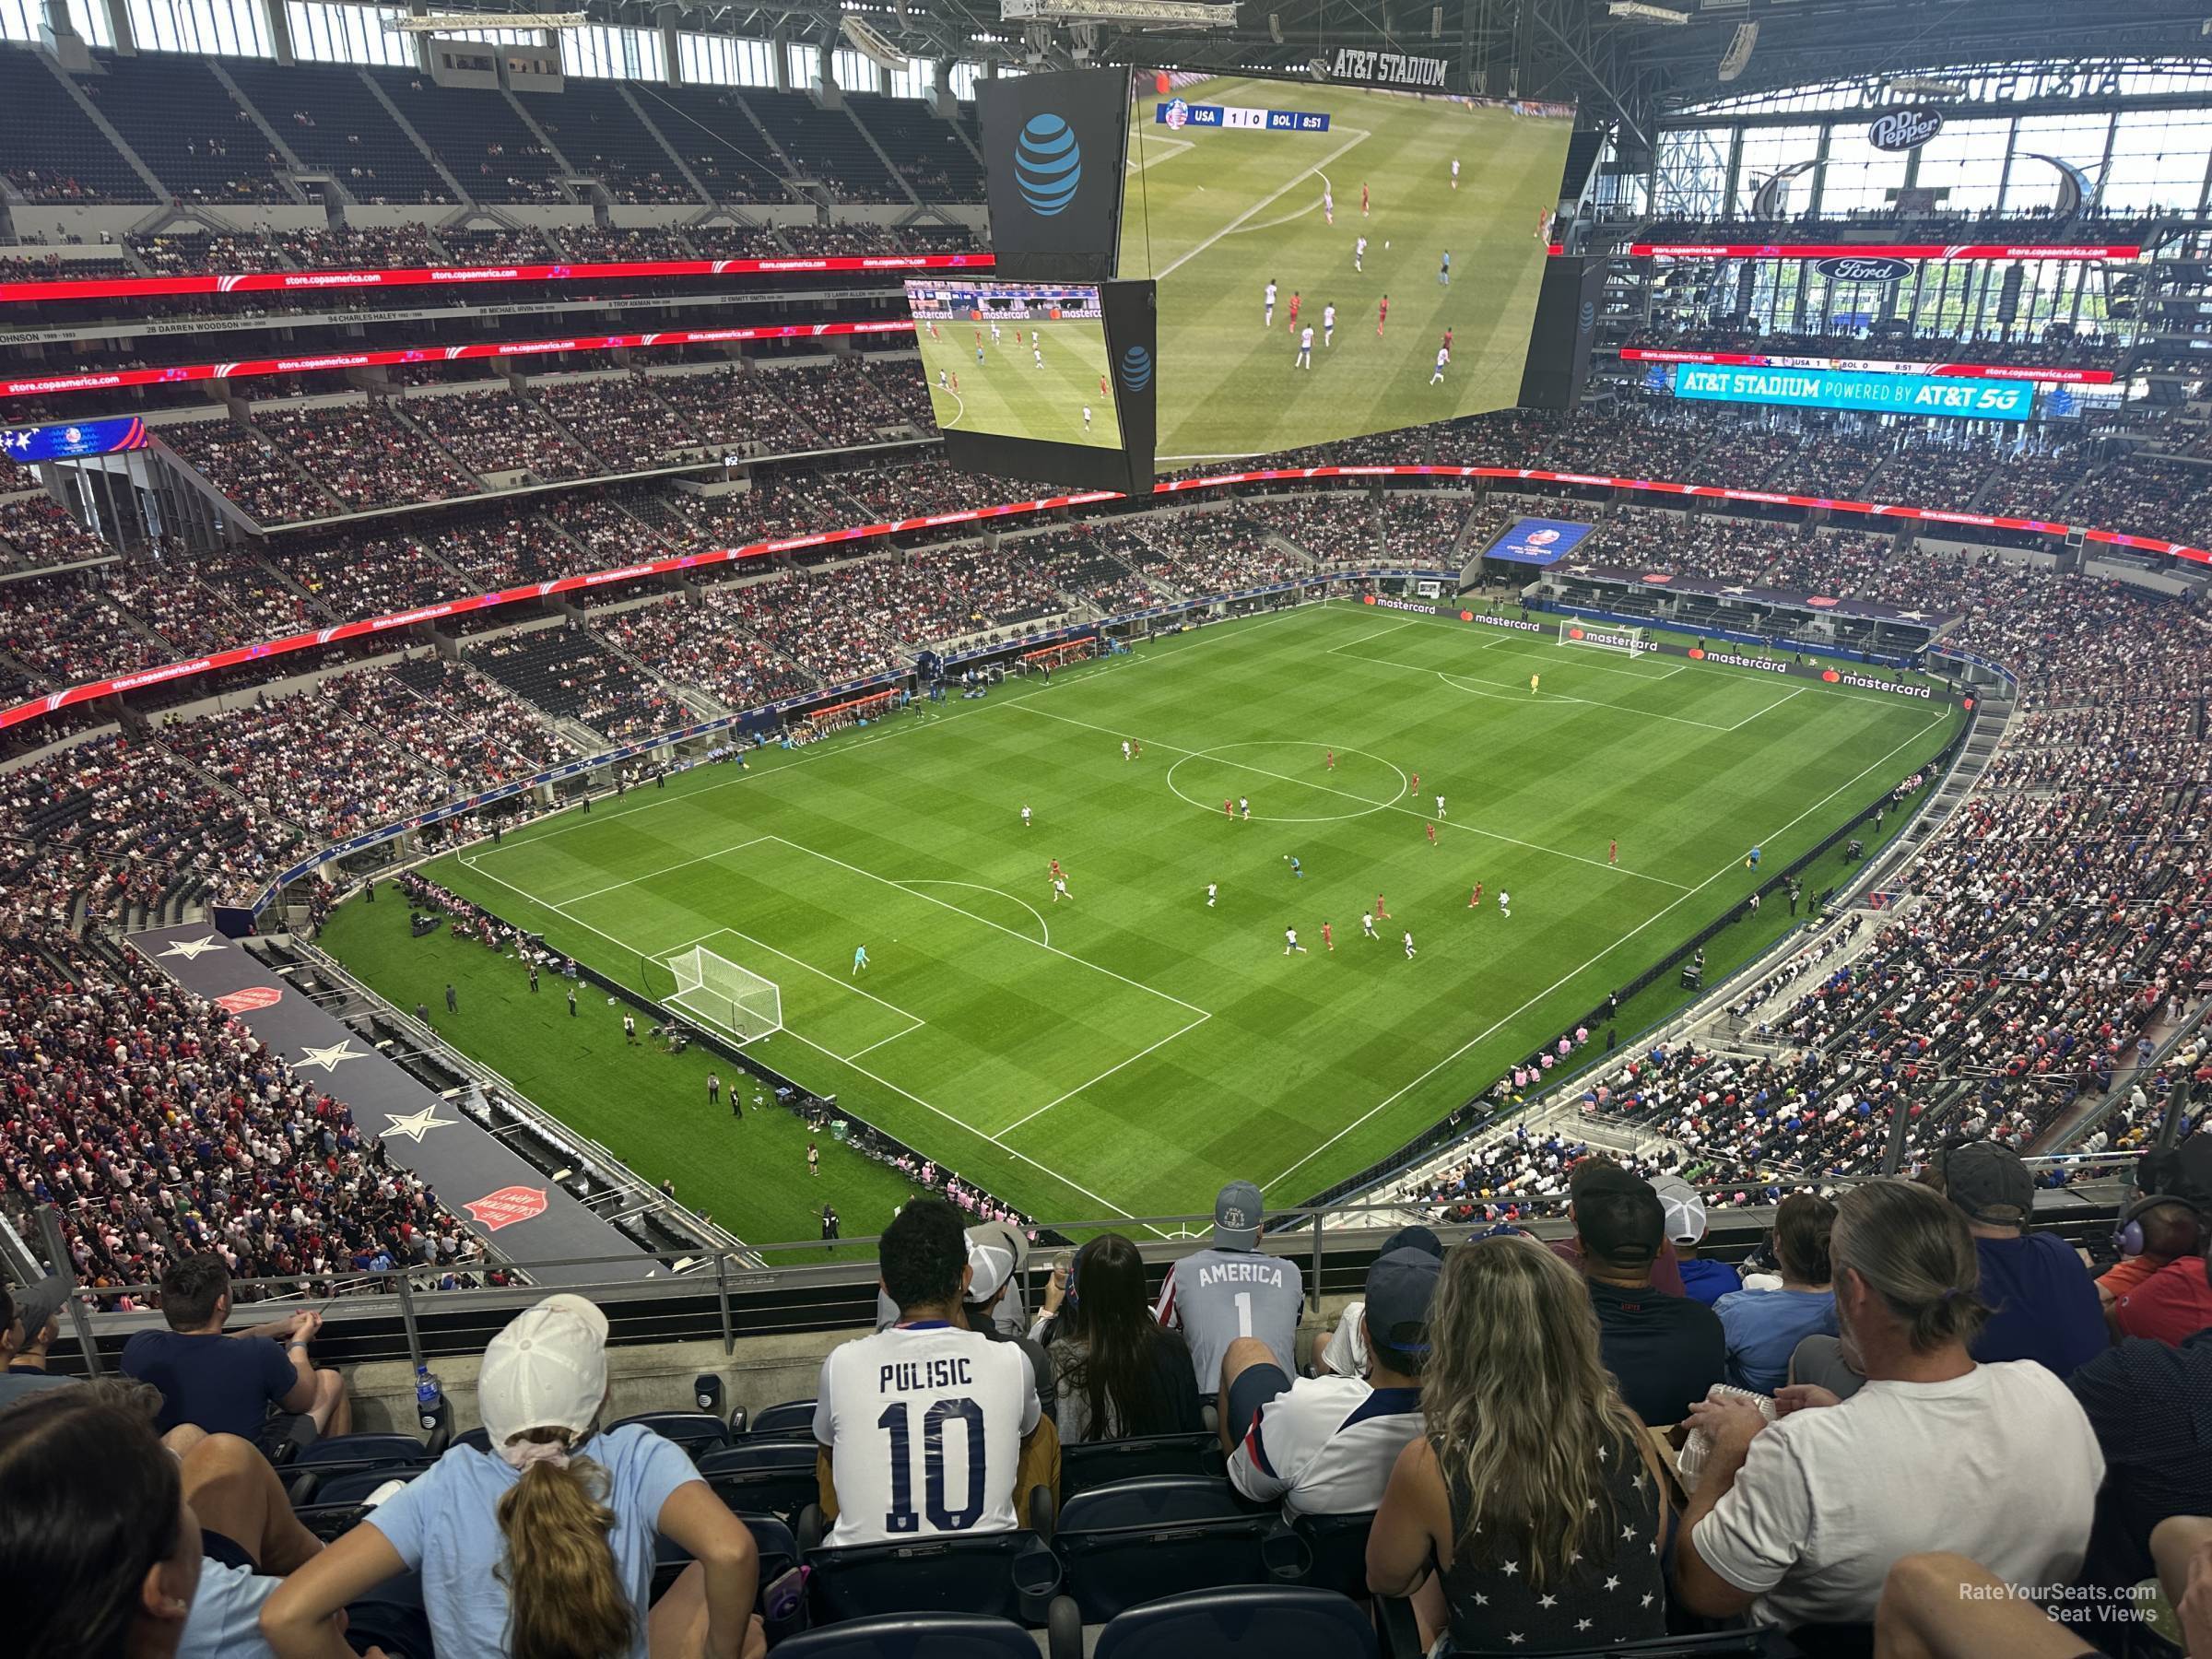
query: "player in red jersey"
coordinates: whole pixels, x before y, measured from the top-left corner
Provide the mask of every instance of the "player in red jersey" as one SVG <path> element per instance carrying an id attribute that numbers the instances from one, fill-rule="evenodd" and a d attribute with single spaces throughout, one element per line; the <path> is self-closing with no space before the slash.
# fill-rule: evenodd
<path id="1" fill-rule="evenodd" d="M 1383 895 L 1379 892 L 1374 908 L 1374 916 L 1378 919 L 1390 919 L 1390 915 L 1385 906 Z"/>
<path id="2" fill-rule="evenodd" d="M 957 371 L 950 375 L 950 390 L 957 394 L 959 387 Z"/>
<path id="3" fill-rule="evenodd" d="M 1363 217 L 1368 217 L 1370 210 L 1370 195 L 1368 184 L 1363 182 L 1361 189 L 1361 212 Z"/>
<path id="4" fill-rule="evenodd" d="M 1448 326 L 1443 332 L 1441 347 L 1448 353 L 1452 348 L 1453 335 L 1453 330 Z"/>
<path id="5" fill-rule="evenodd" d="M 1229 798 L 1225 798 L 1223 805 L 1225 817 L 1233 823 L 1235 818 L 1233 802 Z"/>
<path id="6" fill-rule="evenodd" d="M 1056 879 L 1062 877 L 1064 873 L 1059 860 L 1055 857 L 1050 861 L 1050 877 Z"/>
<path id="7" fill-rule="evenodd" d="M 1333 749 L 1328 749 L 1324 751 L 1325 769 L 1333 772 L 1335 763 Z"/>
<path id="8" fill-rule="evenodd" d="M 1334 947 L 1332 927 L 1329 923 L 1324 922 L 1322 926 L 1322 935 L 1326 949 L 1333 953 Z"/>
<path id="9" fill-rule="evenodd" d="M 1427 838 L 1432 848 L 1437 844 L 1436 826 L 1432 821 L 1426 824 Z"/>
<path id="10" fill-rule="evenodd" d="M 1483 890 L 1483 885 L 1478 882 L 1474 884 L 1468 908 L 1475 909 L 1479 907 Z"/>
<path id="11" fill-rule="evenodd" d="M 1288 310 L 1288 330 L 1293 334 L 1297 332 L 1299 312 L 1301 301 L 1300 294 L 1294 289 Z"/>
<path id="12" fill-rule="evenodd" d="M 1618 839 L 1609 840 L 1608 859 L 1608 865 L 1618 865 Z"/>
<path id="13" fill-rule="evenodd" d="M 1419 793 L 1420 783 L 1418 771 L 1411 773 L 1410 787 L 1410 792 L 1416 794 Z"/>
<path id="14" fill-rule="evenodd" d="M 1377 333 L 1380 337 L 1383 333 L 1386 322 L 1389 300 L 1386 292 L 1381 299 L 1379 310 Z"/>
<path id="15" fill-rule="evenodd" d="M 1142 755 L 1142 747 L 1141 739 L 1133 740 L 1133 759 L 1141 760 Z"/>

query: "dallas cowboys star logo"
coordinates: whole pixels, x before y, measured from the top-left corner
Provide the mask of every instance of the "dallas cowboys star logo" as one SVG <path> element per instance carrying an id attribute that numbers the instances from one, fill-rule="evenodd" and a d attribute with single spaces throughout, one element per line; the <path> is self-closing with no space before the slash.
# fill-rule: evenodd
<path id="1" fill-rule="evenodd" d="M 434 1104 L 416 1113 L 407 1115 L 387 1114 L 386 1137 L 404 1136 L 418 1144 L 427 1131 L 439 1127 L 453 1126 L 455 1121 L 438 1118 L 435 1114 L 437 1109 Z"/>
<path id="2" fill-rule="evenodd" d="M 164 958 L 174 957 L 194 959 L 210 951 L 229 948 L 217 935 L 209 935 L 196 939 L 173 941 L 159 954 Z"/>
<path id="3" fill-rule="evenodd" d="M 342 1063 L 370 1057 L 352 1049 L 352 1040 L 349 1036 L 335 1045 L 324 1047 L 304 1045 L 303 1052 L 305 1058 L 294 1064 L 303 1066 L 321 1066 L 327 1073 Z"/>

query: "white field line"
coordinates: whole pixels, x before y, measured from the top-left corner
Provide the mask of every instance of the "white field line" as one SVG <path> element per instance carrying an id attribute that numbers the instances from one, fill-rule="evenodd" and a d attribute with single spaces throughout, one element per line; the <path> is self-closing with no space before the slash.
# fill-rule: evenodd
<path id="1" fill-rule="evenodd" d="M 1784 696 L 1747 716 L 1726 729 L 1733 732 L 1777 708 L 1803 693 L 1807 688 L 1801 686 L 1793 689 Z"/>
<path id="2" fill-rule="evenodd" d="M 701 863 L 708 862 L 757 844 L 769 837 L 755 836 L 749 839 L 641 874 L 561 900 L 562 904 L 575 904 L 656 878 L 661 876 Z M 687 942 L 695 945 L 699 940 Z"/>
<path id="3" fill-rule="evenodd" d="M 1133 1055 L 1118 1063 L 1006 1126 L 999 1134 L 1008 1135 L 1095 1084 L 1134 1064 L 1202 1024 L 1211 1018 L 1210 1014 L 1202 1014 L 1199 1018 Z"/>
<path id="4" fill-rule="evenodd" d="M 1344 128 L 1346 132 L 1357 135 L 1292 177 L 1280 187 L 1248 208 L 1227 225 L 1154 274 L 1155 282 L 1163 282 L 1177 269 L 1244 225 L 1246 221 L 1288 194 L 1310 175 L 1318 175 L 1322 169 L 1363 142 L 1371 133 L 1364 129 Z"/>
<path id="5" fill-rule="evenodd" d="M 975 883 L 951 880 L 910 878 L 898 881 L 896 885 L 905 888 L 934 886 L 952 886 L 994 893 L 1028 911 L 1038 923 L 1045 945 L 1050 946 L 1049 925 L 1041 912 L 1033 906 L 1001 888 Z"/>
<path id="6" fill-rule="evenodd" d="M 1740 861 L 1733 857 L 1728 865 L 1615 940 L 1584 963 L 1572 970 L 1404 1085 L 1300 1159 L 1263 1183 L 1263 1190 L 1272 1187 L 1492 1035 L 1549 994 L 1601 961 L 1629 941 L 1737 867 Z M 1765 845 L 1773 841 L 1935 728 L 1945 718 L 1940 714 L 1757 844 Z"/>
<path id="7" fill-rule="evenodd" d="M 1139 173 L 1157 164 L 1196 147 L 1193 141 L 1146 136 L 1139 147 L 1147 152 L 1141 160 L 1132 161 L 1124 157 L 1125 171 L 1131 173 Z"/>
<path id="8" fill-rule="evenodd" d="M 808 1047 L 897 1095 L 911 1101 L 969 1134 L 973 1135 L 1072 1190 L 1126 1219 L 1134 1219 L 1131 1213 L 1068 1178 L 1064 1173 L 1006 1146 L 999 1137 L 976 1128 L 941 1108 L 788 1028 L 782 1033 Z M 648 955 L 631 944 L 594 926 L 480 868 L 477 873 L 529 900 L 556 912 L 575 924 L 635 956 Z M 1167 1237 L 1157 1229 L 1147 1229 L 1161 1238 Z"/>
<path id="9" fill-rule="evenodd" d="M 1194 750 L 1147 738 L 1155 747 L 1184 757 L 1202 757 L 1223 766 L 1357 801 L 1371 808 L 1378 807 L 1429 821 L 1432 816 L 1419 807 L 1375 802 L 1369 796 L 1225 758 L 1207 750 Z M 1458 820 L 1436 819 L 1444 829 L 1459 830 L 1526 850 L 1683 891 L 1683 884 L 1492 831 Z M 1014 705 L 1020 711 L 1110 735 L 1117 735 L 1116 730 L 1022 704 Z"/>

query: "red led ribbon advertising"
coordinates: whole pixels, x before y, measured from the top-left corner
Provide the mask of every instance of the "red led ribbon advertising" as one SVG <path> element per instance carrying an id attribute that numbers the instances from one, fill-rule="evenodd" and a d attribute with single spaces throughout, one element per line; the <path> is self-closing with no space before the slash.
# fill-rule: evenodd
<path id="1" fill-rule="evenodd" d="M 1632 255 L 1684 258 L 1806 259 L 1837 257 L 1885 257 L 1915 260 L 1984 260 L 2046 259 L 2077 261 L 2136 259 L 2143 250 L 2136 244 L 1993 244 L 1871 243 L 1631 243 L 1629 251 Z"/>

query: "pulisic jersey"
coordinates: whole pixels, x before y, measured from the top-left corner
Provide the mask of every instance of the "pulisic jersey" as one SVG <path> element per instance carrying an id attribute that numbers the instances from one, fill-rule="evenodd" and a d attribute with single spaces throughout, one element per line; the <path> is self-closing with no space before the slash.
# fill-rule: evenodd
<path id="1" fill-rule="evenodd" d="M 1160 1324 L 1182 1330 L 1190 1348 L 1198 1393 L 1211 1395 L 1219 1390 L 1222 1359 L 1230 1343 L 1240 1336 L 1253 1336 L 1267 1344 L 1286 1375 L 1296 1377 L 1295 1333 L 1303 1307 L 1302 1275 L 1297 1263 L 1257 1252 L 1207 1248 L 1171 1265 L 1156 1311 Z"/>
<path id="2" fill-rule="evenodd" d="M 830 1448 L 839 1515 L 825 1542 L 833 1547 L 882 1543 L 945 1533 L 990 1533 L 1015 1529 L 1014 1488 L 1020 1442 L 1037 1425 L 1041 1412 L 1031 1361 L 1020 1347 L 935 1321 L 886 1330 L 837 1347 L 823 1362 L 813 1431 L 818 1443 Z"/>

